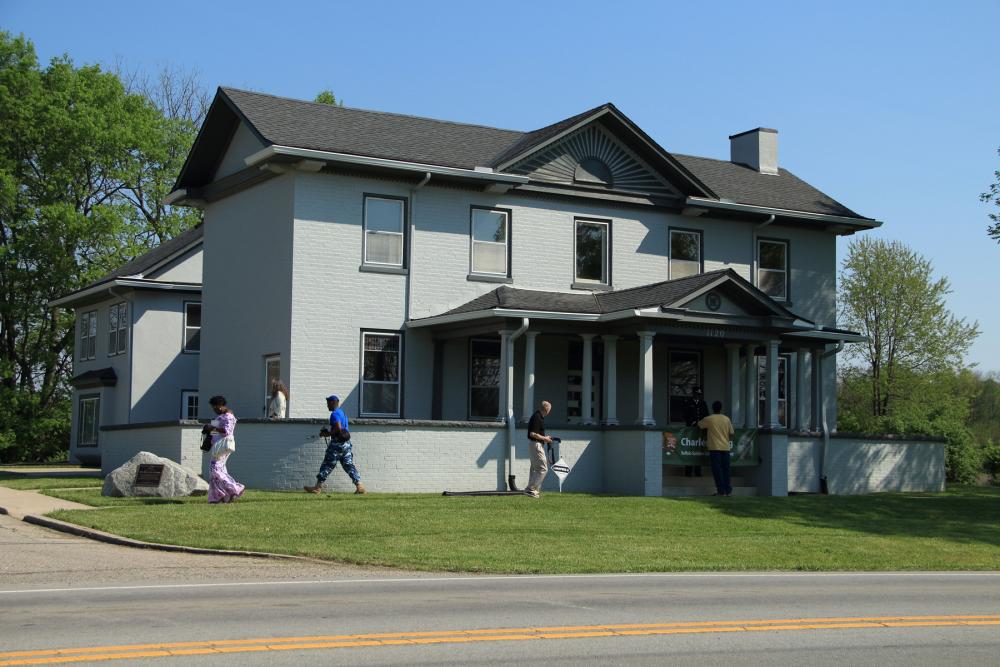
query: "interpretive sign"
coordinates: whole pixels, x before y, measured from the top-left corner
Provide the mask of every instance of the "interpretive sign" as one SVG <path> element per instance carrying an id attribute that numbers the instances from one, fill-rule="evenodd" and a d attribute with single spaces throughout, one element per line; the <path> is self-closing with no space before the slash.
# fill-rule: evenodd
<path id="1" fill-rule="evenodd" d="M 675 429 L 662 432 L 663 465 L 709 465 L 709 458 L 704 431 L 698 428 L 678 425 Z M 730 442 L 731 466 L 752 466 L 758 464 L 757 441 L 757 429 L 735 429 L 735 434 Z"/>
<path id="2" fill-rule="evenodd" d="M 135 477 L 134 486 L 147 486 L 156 487 L 160 485 L 164 469 L 164 465 L 160 464 L 138 464 Z"/>

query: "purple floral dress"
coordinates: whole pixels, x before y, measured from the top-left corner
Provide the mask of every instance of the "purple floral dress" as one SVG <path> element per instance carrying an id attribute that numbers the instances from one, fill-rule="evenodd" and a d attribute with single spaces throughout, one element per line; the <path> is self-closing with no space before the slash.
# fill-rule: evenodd
<path id="1" fill-rule="evenodd" d="M 213 504 L 218 503 L 228 503 L 240 497 L 243 493 L 245 488 L 243 484 L 238 483 L 228 472 L 226 466 L 227 459 L 235 450 L 234 430 L 237 419 L 231 412 L 225 412 L 211 421 L 212 426 L 222 429 L 222 432 L 212 432 L 212 443 L 208 502 Z"/>

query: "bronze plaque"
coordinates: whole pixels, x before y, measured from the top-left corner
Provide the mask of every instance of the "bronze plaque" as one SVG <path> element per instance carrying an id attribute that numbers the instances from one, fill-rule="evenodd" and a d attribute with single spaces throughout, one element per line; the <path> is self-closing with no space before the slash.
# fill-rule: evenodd
<path id="1" fill-rule="evenodd" d="M 164 464 L 139 464 L 134 482 L 134 486 L 159 486 L 164 468 Z"/>

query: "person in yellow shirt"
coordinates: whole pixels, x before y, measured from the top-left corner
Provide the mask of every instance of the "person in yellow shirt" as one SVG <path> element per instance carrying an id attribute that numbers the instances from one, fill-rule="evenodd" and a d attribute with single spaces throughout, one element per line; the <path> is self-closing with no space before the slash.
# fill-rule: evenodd
<path id="1" fill-rule="evenodd" d="M 707 430 L 707 448 L 709 452 L 712 471 L 717 491 L 715 496 L 732 496 L 732 490 L 730 472 L 730 459 L 731 439 L 735 434 L 730 418 L 722 414 L 722 404 L 719 400 L 712 404 L 713 414 L 706 417 L 697 422 L 698 428 Z"/>

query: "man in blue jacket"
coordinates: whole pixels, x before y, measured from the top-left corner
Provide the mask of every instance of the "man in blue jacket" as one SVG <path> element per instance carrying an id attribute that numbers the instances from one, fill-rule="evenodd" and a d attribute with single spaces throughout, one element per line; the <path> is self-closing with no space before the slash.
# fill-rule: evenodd
<path id="1" fill-rule="evenodd" d="M 320 432 L 320 436 L 330 438 L 321 467 L 317 476 L 317 482 L 315 486 L 303 486 L 304 490 L 309 493 L 318 494 L 322 492 L 322 486 L 339 461 L 357 488 L 355 494 L 365 494 L 366 490 L 362 482 L 359 474 L 353 462 L 353 455 L 348 426 L 348 420 L 344 412 L 340 407 L 340 398 L 336 395 L 332 395 L 326 398 L 327 408 L 331 411 L 329 428 L 324 427 Z"/>

